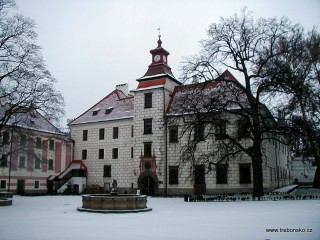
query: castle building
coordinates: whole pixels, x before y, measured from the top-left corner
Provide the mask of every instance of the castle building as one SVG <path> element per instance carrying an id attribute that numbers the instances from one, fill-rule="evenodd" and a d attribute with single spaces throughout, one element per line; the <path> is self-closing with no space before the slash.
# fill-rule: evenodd
<path id="1" fill-rule="evenodd" d="M 291 163 L 291 167 L 292 175 L 291 173 L 292 180 L 294 184 L 308 185 L 312 185 L 314 178 L 317 166 L 315 161 L 313 157 L 304 157 L 298 156 L 300 157 L 293 157 Z"/>
<path id="2" fill-rule="evenodd" d="M 134 193 L 139 189 L 141 193 L 150 195 L 167 194 L 189 194 L 246 191 L 252 190 L 252 169 L 249 158 L 240 157 L 232 162 L 227 169 L 221 174 L 213 171 L 206 175 L 202 165 L 194 167 L 198 177 L 190 182 L 190 166 L 179 164 L 181 146 L 187 139 L 177 137 L 183 126 L 176 123 L 172 126 L 167 119 L 178 118 L 172 111 L 175 103 L 174 99 L 186 86 L 175 78 L 168 64 L 169 52 L 163 48 L 161 40 L 159 35 L 158 46 L 150 51 L 151 55 L 151 63 L 143 76 L 137 79 L 137 88 L 129 92 L 127 84 L 118 84 L 116 89 L 78 117 L 69 123 L 71 137 L 74 141 L 74 160 L 82 161 L 87 170 L 87 186 L 98 185 L 108 193 L 113 179 L 117 180 L 119 192 Z M 286 145 L 275 147 L 275 143 L 271 142 L 265 145 L 265 162 L 263 167 L 264 175 L 264 187 L 269 190 L 277 186 L 280 171 L 282 173 L 281 185 L 288 183 L 289 175 L 287 164 L 289 157 L 289 149 Z M 204 152 L 214 148 L 214 144 L 204 141 L 201 148 Z M 234 121 L 228 125 L 228 131 L 234 131 Z M 232 77 L 231 73 L 225 72 Z"/>
<path id="3" fill-rule="evenodd" d="M 32 112 L 26 113 L 16 113 L 10 118 L 5 127 L 1 130 L 0 147 L 0 191 L 10 191 L 16 194 L 33 194 L 52 193 L 54 189 L 52 180 L 58 175 L 72 162 L 73 144 L 70 138 L 68 137 L 37 111 L 33 110 Z M 1 106 L 0 114 L 4 114 L 5 106 Z"/>

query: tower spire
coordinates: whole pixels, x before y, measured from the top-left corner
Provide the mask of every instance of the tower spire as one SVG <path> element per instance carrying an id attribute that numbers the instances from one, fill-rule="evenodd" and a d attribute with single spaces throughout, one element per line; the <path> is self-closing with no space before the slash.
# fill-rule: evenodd
<path id="1" fill-rule="evenodd" d="M 168 65 L 168 58 L 169 52 L 165 50 L 162 46 L 161 36 L 160 31 L 160 27 L 156 30 L 158 30 L 158 46 L 150 51 L 152 58 L 151 64 L 149 66 L 147 71 L 144 75 L 144 76 L 136 80 L 139 81 L 145 81 L 156 78 L 159 78 L 160 76 L 164 77 L 168 77 L 174 80 L 175 81 L 177 81 L 173 75 L 171 71 L 171 69 Z"/>
<path id="2" fill-rule="evenodd" d="M 158 44 L 157 48 L 160 48 L 162 43 L 161 39 L 160 28 L 159 26 L 158 31 L 158 38 L 159 38 L 157 42 Z"/>

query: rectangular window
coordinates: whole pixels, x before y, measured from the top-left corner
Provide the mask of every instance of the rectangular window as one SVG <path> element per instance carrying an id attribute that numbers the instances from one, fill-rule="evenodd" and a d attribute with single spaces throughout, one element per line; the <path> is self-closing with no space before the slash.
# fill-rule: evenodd
<path id="1" fill-rule="evenodd" d="M 145 93 L 145 108 L 152 108 L 152 93 Z"/>
<path id="2" fill-rule="evenodd" d="M 226 164 L 217 164 L 216 167 L 216 183 L 219 184 L 227 184 L 228 182 L 227 177 L 228 169 L 228 165 Z"/>
<path id="3" fill-rule="evenodd" d="M 20 146 L 26 146 L 27 139 L 26 135 L 21 135 L 20 138 Z"/>
<path id="4" fill-rule="evenodd" d="M 178 141 L 178 126 L 172 126 L 170 127 L 169 128 L 169 142 L 173 143 L 177 143 Z"/>
<path id="5" fill-rule="evenodd" d="M 40 137 L 37 137 L 36 140 L 36 148 L 41 149 L 42 147 L 42 141 Z"/>
<path id="6" fill-rule="evenodd" d="M 145 142 L 144 145 L 144 157 L 152 157 L 152 142 Z"/>
<path id="7" fill-rule="evenodd" d="M 99 140 L 104 140 L 105 136 L 105 129 L 104 128 L 100 128 L 99 131 Z"/>
<path id="8" fill-rule="evenodd" d="M 249 121 L 246 119 L 241 119 L 240 121 L 239 119 L 237 123 L 238 127 L 238 138 L 246 138 L 250 137 L 250 128 Z"/>
<path id="9" fill-rule="evenodd" d="M 9 144 L 10 138 L 9 132 L 4 132 L 3 135 L 3 144 L 5 145 Z"/>
<path id="10" fill-rule="evenodd" d="M 240 183 L 244 184 L 248 184 L 251 183 L 251 168 L 250 164 L 240 164 L 239 166 L 240 182 Z"/>
<path id="11" fill-rule="evenodd" d="M 148 118 L 150 119 L 144 119 L 144 134 L 152 134 L 152 118 Z"/>
<path id="12" fill-rule="evenodd" d="M 133 151 L 134 153 L 133 148 L 134 147 L 131 147 L 131 158 L 135 157 L 134 156 Z"/>
<path id="13" fill-rule="evenodd" d="M 54 150 L 54 140 L 49 140 L 49 150 Z"/>
<path id="14" fill-rule="evenodd" d="M 221 122 L 215 125 L 215 136 L 216 140 L 218 140 L 225 139 L 226 137 L 226 124 L 225 122 Z"/>
<path id="15" fill-rule="evenodd" d="M 36 157 L 35 160 L 35 169 L 40 169 L 41 167 L 41 159 L 38 157 Z"/>
<path id="16" fill-rule="evenodd" d="M 99 149 L 99 159 L 104 159 L 104 149 Z"/>
<path id="17" fill-rule="evenodd" d="M 39 188 L 39 181 L 35 181 L 34 184 L 34 188 L 37 189 Z"/>
<path id="18" fill-rule="evenodd" d="M 112 151 L 112 159 L 118 159 L 118 148 L 113 148 Z"/>
<path id="19" fill-rule="evenodd" d="M 7 156 L 8 158 L 7 154 L 2 154 L 0 161 L 1 161 L 0 167 L 7 167 L 8 165 L 8 163 Z"/>
<path id="20" fill-rule="evenodd" d="M 87 150 L 85 149 L 86 150 L 82 150 L 82 160 L 86 160 L 87 158 Z"/>
<path id="21" fill-rule="evenodd" d="M 113 139 L 118 139 L 119 133 L 119 128 L 117 127 L 113 127 Z"/>
<path id="22" fill-rule="evenodd" d="M 48 170 L 54 170 L 54 163 L 53 159 L 49 159 L 48 162 Z"/>
<path id="23" fill-rule="evenodd" d="M 25 168 L 25 163 L 26 165 L 25 161 L 26 163 L 25 158 L 24 156 L 20 156 L 19 159 L 19 168 Z"/>
<path id="24" fill-rule="evenodd" d="M 205 124 L 201 122 L 199 123 L 195 126 L 195 140 L 199 141 L 203 141 L 204 139 Z"/>
<path id="25" fill-rule="evenodd" d="M 87 141 L 88 139 L 88 130 L 83 130 L 83 141 Z"/>
<path id="26" fill-rule="evenodd" d="M 102 176 L 107 177 L 111 177 L 111 165 L 104 165 L 104 175 Z"/>
<path id="27" fill-rule="evenodd" d="M 180 183 L 178 181 L 178 175 L 179 167 L 177 166 L 169 166 L 169 184 L 176 184 Z"/>
<path id="28" fill-rule="evenodd" d="M 1 189 L 5 189 L 6 187 L 6 180 L 1 180 L 0 187 Z"/>
<path id="29" fill-rule="evenodd" d="M 131 137 L 134 137 L 134 125 L 132 125 L 131 128 Z"/>

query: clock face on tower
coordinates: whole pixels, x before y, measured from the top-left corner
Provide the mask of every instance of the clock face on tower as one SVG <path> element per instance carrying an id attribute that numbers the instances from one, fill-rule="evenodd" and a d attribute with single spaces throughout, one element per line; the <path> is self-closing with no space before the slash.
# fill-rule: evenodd
<path id="1" fill-rule="evenodd" d="M 154 61 L 157 62 L 160 60 L 160 55 L 155 55 L 154 57 Z"/>

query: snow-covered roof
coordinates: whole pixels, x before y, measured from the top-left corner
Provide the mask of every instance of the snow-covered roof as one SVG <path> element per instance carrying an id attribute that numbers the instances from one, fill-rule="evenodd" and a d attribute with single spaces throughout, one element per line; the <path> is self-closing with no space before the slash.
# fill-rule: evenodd
<path id="1" fill-rule="evenodd" d="M 238 83 L 236 79 L 229 71 L 225 71 L 220 78 L 217 78 L 216 80 L 186 85 L 177 86 L 174 91 L 167 109 L 167 116 L 174 116 L 184 114 L 193 114 L 196 112 L 205 112 L 226 109 L 232 110 L 239 109 L 244 107 L 248 107 L 247 99 L 241 90 L 237 86 Z M 229 81 L 221 81 L 223 76 L 223 79 Z"/>
<path id="2" fill-rule="evenodd" d="M 175 79 L 176 78 L 172 75 L 174 74 L 168 73 L 160 73 L 158 74 L 151 75 L 140 77 L 142 78 L 136 79 L 139 81 L 147 80 L 160 77 L 165 77 L 167 76 L 171 78 L 171 79 Z"/>
<path id="3" fill-rule="evenodd" d="M 39 131 L 48 133 L 64 135 L 64 133 L 63 133 L 41 114 L 36 110 L 30 110 L 32 111 L 11 114 L 12 115 L 7 123 L 8 126 L 13 126 L 35 131 Z M 0 107 L 0 116 L 4 116 L 6 109 L 6 105 L 4 105 Z"/>
<path id="4" fill-rule="evenodd" d="M 120 89 L 116 89 L 108 95 L 93 106 L 85 112 L 71 122 L 70 121 L 69 125 L 73 125 L 86 123 L 90 123 L 106 121 L 117 120 L 122 119 L 133 118 L 133 107 L 134 99 L 132 95 L 126 96 Z"/>

